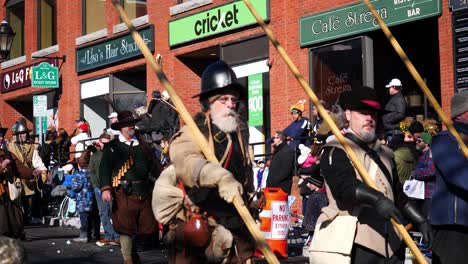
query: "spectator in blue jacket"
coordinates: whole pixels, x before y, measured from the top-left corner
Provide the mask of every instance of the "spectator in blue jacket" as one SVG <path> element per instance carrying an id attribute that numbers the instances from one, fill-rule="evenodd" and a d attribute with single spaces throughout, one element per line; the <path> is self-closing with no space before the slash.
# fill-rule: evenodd
<path id="1" fill-rule="evenodd" d="M 305 100 L 300 100 L 291 106 L 290 110 L 293 121 L 289 126 L 285 128 L 283 132 L 292 140 L 289 144 L 295 151 L 298 151 L 299 144 L 303 144 L 306 146 L 311 146 L 311 140 L 306 138 L 309 134 L 310 128 L 310 122 L 308 118 L 302 116 L 305 106 Z"/>
<path id="2" fill-rule="evenodd" d="M 94 193 L 94 189 L 90 178 L 90 174 L 88 169 L 81 169 L 73 182 L 71 190 L 77 194 L 76 203 L 76 207 L 79 214 L 81 226 L 80 227 L 80 236 L 72 240 L 75 242 L 82 243 L 87 243 L 91 238 L 93 230 L 96 241 L 100 240 L 100 225 L 99 216 L 95 214 L 96 210 L 96 204 Z"/>
<path id="3" fill-rule="evenodd" d="M 448 131 L 442 131 L 433 138 L 432 149 L 432 156 L 436 169 L 436 186 L 432 198 L 432 205 L 430 217 L 430 221 L 436 231 L 435 236 L 435 241 L 433 249 L 433 264 L 444 263 L 466 263 L 466 258 L 462 252 L 468 248 L 468 161 L 464 156 L 454 136 Z M 455 129 L 459 132 L 466 146 L 468 142 L 468 91 L 463 91 L 455 94 L 451 100 L 451 115 Z"/>

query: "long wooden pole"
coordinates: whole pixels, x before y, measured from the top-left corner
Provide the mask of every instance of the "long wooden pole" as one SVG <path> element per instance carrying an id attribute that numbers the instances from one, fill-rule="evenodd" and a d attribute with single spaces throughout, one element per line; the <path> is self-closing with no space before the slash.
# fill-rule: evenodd
<path id="1" fill-rule="evenodd" d="M 452 122 L 446 115 L 428 87 L 404 51 L 383 20 L 380 16 L 376 11 L 374 7 L 369 0 L 362 0 L 367 6 L 378 23 L 387 38 L 403 62 L 407 68 L 410 73 L 418 84 L 421 89 L 426 96 L 436 112 L 443 122 L 447 127 L 450 132 L 456 139 L 464 155 L 468 160 L 468 149 L 459 134 L 455 129 Z"/>
<path id="2" fill-rule="evenodd" d="M 159 65 L 156 62 L 149 49 L 140 35 L 136 30 L 120 4 L 119 1 L 113 0 L 113 3 L 115 8 L 131 33 L 133 38 L 150 66 L 156 74 L 159 80 L 172 99 L 173 102 L 181 117 L 190 129 L 193 135 L 195 140 L 198 144 L 206 158 L 211 162 L 218 163 L 218 161 L 212 150 L 210 149 L 207 141 L 196 125 L 185 106 Z M 242 201 L 240 197 L 236 196 L 232 202 L 258 245 L 261 249 L 265 257 L 269 263 L 280 263 L 276 257 L 262 235 L 246 206 L 242 204 Z"/>
<path id="3" fill-rule="evenodd" d="M 242 0 L 246 5 L 276 49 L 291 71 L 299 83 L 317 108 L 318 111 L 324 120 L 330 127 L 332 132 L 346 151 L 354 166 L 358 171 L 365 183 L 369 186 L 377 190 L 378 188 L 365 169 L 348 143 L 339 129 L 326 111 L 318 98 L 312 90 L 286 52 L 279 42 L 260 16 L 249 0 Z M 415 255 L 419 263 L 423 264 L 427 262 L 403 225 L 399 224 L 392 219 L 390 219 L 392 224 L 393 224 L 400 234 L 405 242 Z"/>

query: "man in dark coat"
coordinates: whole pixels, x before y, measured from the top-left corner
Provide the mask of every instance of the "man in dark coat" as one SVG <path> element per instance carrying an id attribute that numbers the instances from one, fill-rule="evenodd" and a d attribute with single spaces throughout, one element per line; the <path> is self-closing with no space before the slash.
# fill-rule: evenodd
<path id="1" fill-rule="evenodd" d="M 401 92 L 402 88 L 402 84 L 400 80 L 395 78 L 391 80 L 389 84 L 385 86 L 390 90 L 388 90 L 391 97 L 387 103 L 384 108 L 387 113 L 382 116 L 383 125 L 388 140 L 390 141 L 391 137 L 395 134 L 401 133 L 399 126 L 399 122 L 404 120 L 405 116 L 406 106 L 406 102 Z"/>
<path id="2" fill-rule="evenodd" d="M 121 250 L 125 264 L 138 263 L 138 257 L 135 247 L 132 246 L 132 235 L 151 235 L 155 232 L 156 223 L 151 206 L 151 185 L 149 181 L 150 173 L 158 173 L 152 170 L 152 166 L 158 164 L 153 157 L 153 153 L 148 145 L 142 140 L 135 135 L 135 123 L 140 120 L 134 117 L 130 111 L 123 111 L 118 114 L 118 122 L 112 124 L 111 129 L 120 130 L 120 135 L 108 143 L 104 146 L 102 159 L 99 167 L 101 184 L 102 198 L 103 202 L 109 203 L 113 201 L 113 210 L 112 217 L 114 228 L 120 235 Z"/>
<path id="3" fill-rule="evenodd" d="M 433 139 L 431 148 L 432 152 L 432 157 L 436 169 L 435 178 L 435 188 L 432 198 L 432 203 L 430 213 L 430 221 L 435 230 L 435 239 L 433 251 L 433 259 L 432 263 L 438 264 L 453 263 L 466 263 L 466 258 L 462 252 L 468 247 L 468 160 L 464 155 L 458 143 L 451 131 L 446 130 L 437 134 Z M 451 116 L 454 127 L 458 132 L 465 145 L 468 145 L 468 91 L 464 90 L 456 93 L 451 99 Z"/>
<path id="4" fill-rule="evenodd" d="M 269 170 L 270 172 L 268 177 L 266 187 L 280 187 L 283 191 L 289 195 L 291 193 L 292 181 L 293 174 L 295 161 L 294 158 L 294 150 L 287 143 L 287 135 L 281 131 L 277 131 L 273 139 L 274 141 L 274 151 Z"/>
<path id="5" fill-rule="evenodd" d="M 347 257 L 351 259 L 351 263 L 401 263 L 402 256 L 398 254 L 401 247 L 401 239 L 390 223 L 390 217 L 399 223 L 402 215 L 418 226 L 423 235 L 425 243 L 432 243 L 432 234 L 430 225 L 414 204 L 409 202 L 407 197 L 404 193 L 392 160 L 393 152 L 377 140 L 375 132 L 378 113 L 382 111 L 379 101 L 374 89 L 365 87 L 353 87 L 352 91 L 344 92 L 340 97 L 340 103 L 349 125 L 345 135 L 346 140 L 355 153 L 357 158 L 368 172 L 370 177 L 380 191 L 374 189 L 365 184 L 342 146 L 335 136 L 328 137 L 320 160 L 321 172 L 325 180 L 329 205 L 322 209 L 322 213 L 317 222 L 320 230 L 335 220 L 337 215 L 342 216 L 353 216 L 356 222 L 342 223 L 351 233 L 334 238 L 350 246 L 338 248 L 329 248 L 327 252 L 338 257 Z M 310 263 L 324 263 L 316 261 L 320 254 L 315 245 L 323 243 L 318 236 L 314 236 L 311 244 Z M 332 237 L 327 237 L 327 241 L 331 241 Z"/>
<path id="6" fill-rule="evenodd" d="M 178 114 L 175 108 L 170 100 L 168 93 L 164 90 L 162 94 L 159 90 L 155 90 L 152 94 L 153 99 L 152 99 L 148 108 L 148 111 L 151 115 L 151 128 L 157 133 L 162 135 L 160 137 L 170 138 L 178 131 L 180 127 Z"/>

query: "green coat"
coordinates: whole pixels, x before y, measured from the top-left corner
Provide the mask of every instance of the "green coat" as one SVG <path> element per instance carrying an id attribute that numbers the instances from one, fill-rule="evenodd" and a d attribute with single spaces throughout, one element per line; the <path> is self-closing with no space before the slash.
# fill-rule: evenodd
<path id="1" fill-rule="evenodd" d="M 128 170 L 120 180 L 135 181 L 143 181 L 143 183 L 136 183 L 132 185 L 129 191 L 132 194 L 142 196 L 147 194 L 151 191 L 150 186 L 147 182 L 149 179 L 149 175 L 151 171 L 152 164 L 154 160 L 153 155 L 149 148 L 144 148 L 142 144 L 130 147 L 130 146 L 120 141 L 118 136 L 104 146 L 101 162 L 99 168 L 101 184 L 101 191 L 112 189 L 112 177 L 115 176 L 124 163 L 132 156 L 134 163 Z"/>
<path id="2" fill-rule="evenodd" d="M 416 161 L 415 157 L 414 156 L 409 147 L 400 147 L 394 151 L 394 157 L 396 165 L 399 178 L 401 183 L 404 183 L 404 181 L 409 179 L 411 174 L 415 167 Z"/>

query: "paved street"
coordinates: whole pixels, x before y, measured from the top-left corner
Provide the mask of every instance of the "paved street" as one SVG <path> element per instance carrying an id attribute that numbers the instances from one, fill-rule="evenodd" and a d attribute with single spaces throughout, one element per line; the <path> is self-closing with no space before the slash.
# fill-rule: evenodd
<path id="1" fill-rule="evenodd" d="M 78 236 L 79 232 L 76 228 L 66 227 L 32 226 L 26 226 L 26 232 L 28 241 L 24 242 L 28 258 L 28 263 L 35 264 L 57 263 L 66 264 L 107 263 L 121 263 L 120 247 L 111 246 L 99 247 L 92 243 L 74 243 L 72 239 Z M 167 263 L 167 251 L 164 249 L 153 249 L 139 252 L 142 263 L 147 264 Z M 307 258 L 301 257 L 292 257 L 288 259 L 281 260 L 281 263 L 308 263 Z M 255 263 L 266 263 L 266 260 L 256 260 Z"/>

